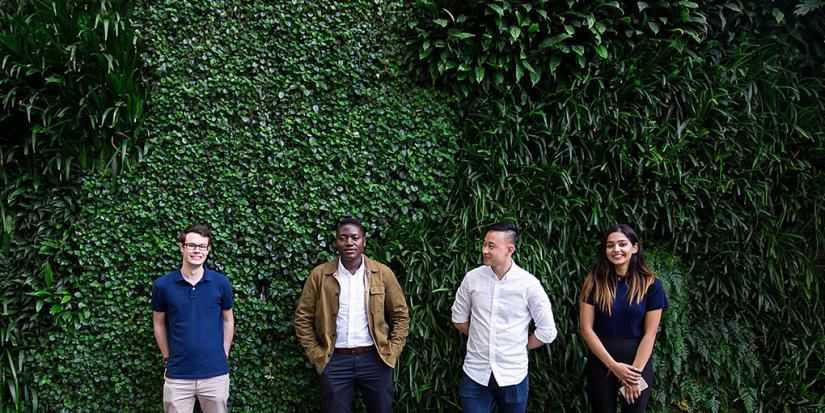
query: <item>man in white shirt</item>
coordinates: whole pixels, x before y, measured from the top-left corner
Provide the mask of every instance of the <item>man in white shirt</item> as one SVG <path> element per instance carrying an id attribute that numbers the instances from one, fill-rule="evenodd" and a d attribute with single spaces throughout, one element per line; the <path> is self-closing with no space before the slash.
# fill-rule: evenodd
<path id="1" fill-rule="evenodd" d="M 467 273 L 458 290 L 452 309 L 452 321 L 457 329 L 468 336 L 467 348 L 459 390 L 463 412 L 468 413 L 490 413 L 494 402 L 501 413 L 525 412 L 529 390 L 528 367 L 528 350 L 537 348 L 554 340 L 557 334 L 549 298 L 537 278 L 515 264 L 512 259 L 519 237 L 515 225 L 510 222 L 500 222 L 489 227 L 482 247 L 483 265 Z M 527 336 L 531 319 L 535 322 L 536 328 L 532 335 Z"/>

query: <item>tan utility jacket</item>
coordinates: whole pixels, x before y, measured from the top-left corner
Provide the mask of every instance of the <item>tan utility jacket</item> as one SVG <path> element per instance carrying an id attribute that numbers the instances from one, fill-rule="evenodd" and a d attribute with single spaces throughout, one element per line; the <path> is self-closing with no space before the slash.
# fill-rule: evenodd
<path id="1" fill-rule="evenodd" d="M 296 310 L 295 321 L 296 334 L 307 356 L 318 372 L 322 373 L 332 356 L 335 343 L 336 319 L 339 306 L 338 257 L 314 268 L 306 281 Z M 379 355 L 388 366 L 393 367 L 404 347 L 409 328 L 409 315 L 405 297 L 393 272 L 386 265 L 365 257 L 365 297 L 369 330 Z"/>

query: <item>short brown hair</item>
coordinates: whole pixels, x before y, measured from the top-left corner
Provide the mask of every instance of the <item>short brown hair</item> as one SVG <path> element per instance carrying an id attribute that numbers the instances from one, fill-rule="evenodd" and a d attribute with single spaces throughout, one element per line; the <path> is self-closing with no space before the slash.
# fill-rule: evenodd
<path id="1" fill-rule="evenodd" d="M 178 238 L 178 243 L 181 244 L 185 243 L 187 233 L 195 233 L 209 239 L 211 244 L 211 233 L 209 229 L 204 225 L 200 224 L 196 224 L 188 227 L 182 232 Z"/>

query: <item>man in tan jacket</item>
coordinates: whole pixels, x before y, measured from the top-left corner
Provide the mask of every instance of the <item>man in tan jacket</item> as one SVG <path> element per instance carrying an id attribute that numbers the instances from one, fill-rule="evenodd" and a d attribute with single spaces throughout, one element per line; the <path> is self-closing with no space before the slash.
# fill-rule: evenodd
<path id="1" fill-rule="evenodd" d="M 391 412 L 394 393 L 392 370 L 405 344 L 409 322 L 408 309 L 403 292 L 393 272 L 387 266 L 362 255 L 366 241 L 363 228 L 355 219 L 345 219 L 338 224 L 336 231 L 336 246 L 340 257 L 315 267 L 306 281 L 296 310 L 295 323 L 296 334 L 310 361 L 319 373 L 321 400 L 321 411 L 329 413 L 350 413 L 356 387 L 361 394 L 369 413 Z"/>

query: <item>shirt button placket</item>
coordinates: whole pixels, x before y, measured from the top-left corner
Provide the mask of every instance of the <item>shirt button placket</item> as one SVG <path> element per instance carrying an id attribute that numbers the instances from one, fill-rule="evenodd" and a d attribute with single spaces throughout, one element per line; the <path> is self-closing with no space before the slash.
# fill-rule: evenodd
<path id="1" fill-rule="evenodd" d="M 493 284 L 493 290 L 491 308 L 490 333 L 490 341 L 488 350 L 491 366 L 495 364 L 495 350 L 497 338 L 496 337 L 496 326 L 498 325 L 497 314 L 497 308 L 499 289 L 499 283 L 494 281 Z"/>

